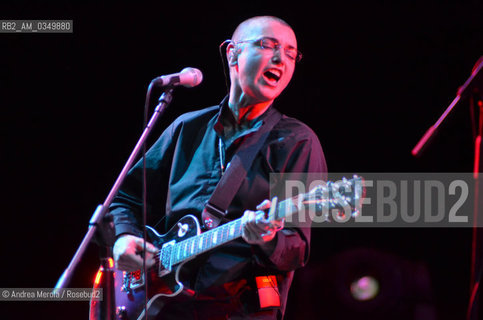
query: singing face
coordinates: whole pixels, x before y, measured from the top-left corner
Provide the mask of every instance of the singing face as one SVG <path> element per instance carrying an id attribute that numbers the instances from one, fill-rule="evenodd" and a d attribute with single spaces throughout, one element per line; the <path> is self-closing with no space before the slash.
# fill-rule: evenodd
<path id="1" fill-rule="evenodd" d="M 246 102 L 250 104 L 272 101 L 281 94 L 292 78 L 298 53 L 296 37 L 292 29 L 287 25 L 276 20 L 266 19 L 260 19 L 246 25 L 235 33 L 232 46 L 230 47 L 228 59 L 231 68 L 232 94 L 241 95 Z"/>

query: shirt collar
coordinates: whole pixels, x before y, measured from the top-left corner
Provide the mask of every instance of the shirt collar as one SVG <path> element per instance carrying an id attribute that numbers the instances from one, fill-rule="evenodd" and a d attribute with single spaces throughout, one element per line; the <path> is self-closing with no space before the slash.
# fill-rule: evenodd
<path id="1" fill-rule="evenodd" d="M 220 104 L 220 108 L 215 122 L 214 128 L 216 132 L 220 137 L 224 138 L 224 127 L 223 123 L 228 124 L 232 128 L 236 128 L 237 122 L 228 105 L 229 97 L 228 95 L 223 98 Z M 240 130 L 247 133 L 251 132 L 256 131 L 265 123 L 266 119 L 275 113 L 278 113 L 278 111 L 274 109 L 272 104 L 263 114 L 256 118 L 244 124 Z"/>

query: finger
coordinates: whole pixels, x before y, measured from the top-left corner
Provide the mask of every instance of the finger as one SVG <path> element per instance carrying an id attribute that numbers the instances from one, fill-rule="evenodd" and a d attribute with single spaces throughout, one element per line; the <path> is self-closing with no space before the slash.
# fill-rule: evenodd
<path id="1" fill-rule="evenodd" d="M 262 242 L 263 242 L 263 240 L 260 235 L 259 233 L 253 231 L 248 228 L 244 228 L 243 231 L 242 236 L 244 240 L 248 243 L 252 244 L 256 244 Z"/>
<path id="2" fill-rule="evenodd" d="M 260 229 L 265 231 L 271 228 L 272 228 L 272 221 L 265 217 L 265 213 L 262 211 L 257 211 L 256 214 L 256 224 Z"/>
<path id="3" fill-rule="evenodd" d="M 251 238 L 255 238 L 259 236 L 261 234 L 267 231 L 253 223 L 250 223 L 245 226 L 245 230 L 251 235 L 252 235 Z"/>
<path id="4" fill-rule="evenodd" d="M 242 217 L 243 228 L 242 231 L 242 237 L 247 243 L 252 244 L 258 244 L 260 245 L 266 242 L 270 241 L 275 237 L 276 231 L 268 220 L 264 218 L 264 212 L 262 211 L 255 212 L 247 210 Z"/>
<path id="5" fill-rule="evenodd" d="M 146 242 L 146 252 L 153 253 L 153 254 L 157 253 L 158 249 L 152 244 L 148 242 Z M 139 252 L 139 250 L 144 250 L 144 240 L 141 238 L 137 238 L 136 241 L 136 248 Z"/>
<path id="6" fill-rule="evenodd" d="M 262 211 L 260 211 L 260 215 L 257 215 L 257 224 L 264 227 L 265 230 L 277 230 L 283 228 L 284 224 L 284 219 L 278 220 L 274 220 L 276 219 L 270 220 L 269 218 L 265 218 L 265 216 Z"/>
<path id="7" fill-rule="evenodd" d="M 246 230 L 252 240 L 259 242 L 259 244 L 261 240 L 263 242 L 266 236 L 272 233 L 268 225 L 262 224 L 248 224 L 246 228 Z"/>
<path id="8" fill-rule="evenodd" d="M 242 226 L 244 226 L 248 223 L 249 215 L 250 211 L 248 210 L 246 210 L 243 215 L 242 218 L 242 222 L 241 220 Z"/>
<path id="9" fill-rule="evenodd" d="M 242 218 L 243 227 L 242 232 L 242 236 L 244 240 L 250 243 L 255 239 L 257 238 L 257 232 L 255 228 L 254 230 L 254 227 L 256 223 L 256 217 L 255 212 L 247 210 L 246 210 Z"/>
<path id="10" fill-rule="evenodd" d="M 252 231 L 259 233 L 263 233 L 266 229 L 265 228 L 265 224 L 266 224 L 263 220 L 263 215 L 257 214 L 260 212 L 252 212 L 254 211 L 247 213 L 247 221 L 245 225 L 245 227 Z M 262 214 L 264 213 L 260 211 Z"/>
<path id="11" fill-rule="evenodd" d="M 283 219 L 279 220 L 276 220 L 272 221 L 272 226 L 277 229 L 283 229 L 285 224 L 285 220 Z"/>
<path id="12" fill-rule="evenodd" d="M 269 209 L 271 205 L 271 201 L 267 199 L 265 200 L 255 208 L 258 210 L 264 210 Z"/>
<path id="13" fill-rule="evenodd" d="M 275 237 L 276 233 L 269 230 L 262 233 L 261 233 L 257 230 L 258 231 L 251 230 L 248 226 L 247 228 L 242 231 L 244 231 L 242 235 L 245 241 L 250 244 L 256 244 L 260 245 L 266 242 L 270 241 Z"/>
<path id="14" fill-rule="evenodd" d="M 270 220 L 268 220 L 265 216 L 265 212 L 260 210 L 256 211 L 256 212 L 248 210 L 246 210 L 242 218 L 242 224 L 250 224 L 257 225 L 264 229 L 264 226 L 269 226 L 270 224 Z"/>
<path id="15" fill-rule="evenodd" d="M 159 251 L 157 247 L 152 244 L 148 242 L 146 244 L 146 250 L 151 253 L 154 254 L 155 254 Z"/>
<path id="16" fill-rule="evenodd" d="M 153 254 L 152 253 L 148 253 L 147 257 L 146 258 L 146 264 L 147 268 L 149 268 L 153 266 L 155 264 L 156 260 Z"/>
<path id="17" fill-rule="evenodd" d="M 272 232 L 271 231 L 267 232 L 268 233 L 262 235 L 262 238 L 264 242 L 268 242 L 274 239 L 276 235 L 276 232 Z"/>
<path id="18" fill-rule="evenodd" d="M 246 210 L 242 218 L 242 223 L 244 223 L 244 225 L 253 224 L 257 223 L 256 222 L 257 216 L 255 212 L 254 211 Z"/>

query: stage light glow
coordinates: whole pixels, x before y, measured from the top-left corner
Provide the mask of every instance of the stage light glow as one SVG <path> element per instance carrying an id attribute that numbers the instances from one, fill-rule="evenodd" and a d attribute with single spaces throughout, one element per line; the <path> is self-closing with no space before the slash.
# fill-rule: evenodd
<path id="1" fill-rule="evenodd" d="M 94 282 L 95 287 L 97 287 L 99 284 L 103 273 L 103 269 L 101 266 L 96 274 Z"/>
<path id="2" fill-rule="evenodd" d="M 356 280 L 351 284 L 350 288 L 352 296 L 357 300 L 361 301 L 365 301 L 370 300 L 377 296 L 379 292 L 379 282 L 374 278 L 370 276 L 365 276 Z"/>
<path id="3" fill-rule="evenodd" d="M 113 258 L 108 258 L 109 269 L 110 267 L 111 269 L 114 268 L 114 262 Z"/>

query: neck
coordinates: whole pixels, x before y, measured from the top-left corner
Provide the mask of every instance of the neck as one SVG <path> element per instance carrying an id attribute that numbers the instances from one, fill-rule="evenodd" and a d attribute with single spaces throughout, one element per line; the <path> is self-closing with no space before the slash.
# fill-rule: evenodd
<path id="1" fill-rule="evenodd" d="M 230 92 L 230 98 L 228 101 L 228 105 L 239 125 L 246 121 L 250 121 L 257 118 L 263 114 L 270 106 L 273 102 L 273 100 L 266 101 L 260 102 L 255 102 L 244 93 L 237 90 L 232 85 Z"/>
<path id="2" fill-rule="evenodd" d="M 266 101 L 257 103 L 253 103 L 248 100 L 245 94 L 242 93 L 241 95 L 236 95 L 230 94 L 228 105 L 238 123 L 238 124 L 255 119 L 264 113 L 270 106 L 273 102 L 273 100 Z"/>

